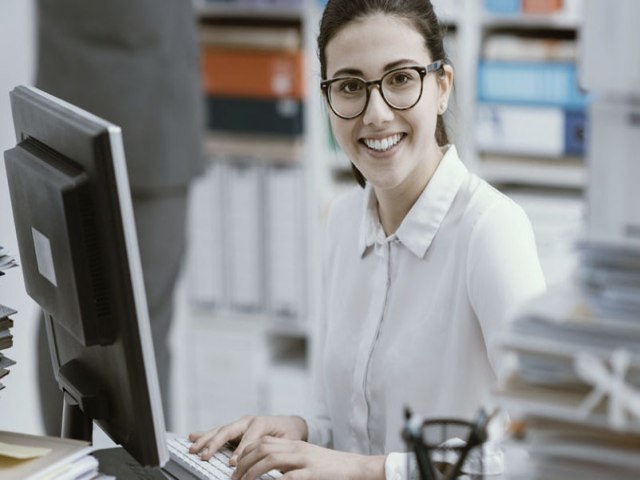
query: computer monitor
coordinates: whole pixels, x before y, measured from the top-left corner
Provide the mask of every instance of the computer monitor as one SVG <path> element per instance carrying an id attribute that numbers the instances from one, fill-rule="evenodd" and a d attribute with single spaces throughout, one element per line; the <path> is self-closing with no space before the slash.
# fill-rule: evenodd
<path id="1" fill-rule="evenodd" d="M 161 466 L 168 460 L 162 407 L 124 153 L 120 128 L 35 88 L 19 86 L 9 94 L 18 145 L 5 152 L 5 163 L 26 290 L 44 312 L 52 363 L 58 384 L 64 394 L 63 436 L 91 440 L 93 420 L 117 443 L 121 445 L 142 465 Z"/>

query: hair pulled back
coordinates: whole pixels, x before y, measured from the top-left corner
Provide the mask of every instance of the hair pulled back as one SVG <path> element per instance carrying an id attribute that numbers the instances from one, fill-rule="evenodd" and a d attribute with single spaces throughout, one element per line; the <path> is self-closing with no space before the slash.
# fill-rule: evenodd
<path id="1" fill-rule="evenodd" d="M 326 47 L 331 40 L 338 32 L 352 21 L 376 14 L 385 14 L 409 20 L 423 36 L 427 48 L 433 60 L 441 59 L 448 63 L 443 43 L 445 33 L 437 18 L 430 0 L 329 0 L 323 13 L 320 24 L 320 30 L 317 40 L 322 80 L 327 79 Z M 436 142 L 441 146 L 449 143 L 442 116 L 438 116 L 436 126 Z M 359 184 L 364 187 L 366 180 L 360 171 L 352 163 L 352 169 L 355 177 Z M 444 75 L 443 68 L 438 73 Z"/>

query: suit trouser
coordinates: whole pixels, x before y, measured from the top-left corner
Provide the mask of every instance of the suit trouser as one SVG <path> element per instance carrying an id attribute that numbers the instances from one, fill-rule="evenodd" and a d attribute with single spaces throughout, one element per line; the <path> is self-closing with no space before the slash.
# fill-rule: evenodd
<path id="1" fill-rule="evenodd" d="M 173 298 L 174 290 L 179 274 L 186 247 L 185 223 L 187 214 L 187 187 L 160 194 L 151 193 L 133 194 L 133 206 L 151 326 L 156 361 L 166 423 L 169 429 L 171 408 L 170 395 L 171 390 L 170 379 L 171 354 L 168 343 L 173 314 Z M 44 323 L 41 319 L 38 335 L 38 379 L 45 434 L 55 436 L 60 436 L 62 417 L 62 395 L 53 374 Z"/>

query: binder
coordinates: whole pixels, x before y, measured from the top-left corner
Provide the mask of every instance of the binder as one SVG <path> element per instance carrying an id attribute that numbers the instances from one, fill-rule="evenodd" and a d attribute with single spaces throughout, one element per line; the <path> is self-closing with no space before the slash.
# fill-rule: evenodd
<path id="1" fill-rule="evenodd" d="M 640 179 L 640 163 L 637 158 L 640 147 L 640 102 L 614 96 L 604 96 L 596 99 L 590 109 L 589 116 L 592 122 L 589 135 L 588 156 L 590 171 L 588 188 L 586 190 L 589 209 L 587 239 L 595 243 L 622 248 L 640 249 L 640 206 L 640 189 L 636 188 L 629 179 Z"/>
<path id="2" fill-rule="evenodd" d="M 521 0 L 485 0 L 484 4 L 485 6 L 485 11 L 496 14 L 513 14 L 521 12 Z"/>
<path id="3" fill-rule="evenodd" d="M 304 96 L 303 51 L 299 50 L 291 52 L 232 48 L 224 48 L 212 46 L 205 46 L 202 53 L 202 67 L 204 88 L 206 93 L 216 96 L 227 96 L 260 99 L 268 99 L 289 98 L 302 100 Z"/>
<path id="4" fill-rule="evenodd" d="M 215 132 L 229 132 L 253 134 L 268 134 L 288 136 L 298 136 L 302 134 L 303 130 L 304 104 L 298 100 L 289 98 L 285 99 L 251 99 L 236 97 L 209 96 L 207 100 L 208 110 L 208 128 Z"/>
<path id="5" fill-rule="evenodd" d="M 254 164 L 248 158 L 244 162 L 239 159 L 227 164 L 225 186 L 224 231 L 226 235 L 225 249 L 228 267 L 229 295 L 231 306 L 239 310 L 252 311 L 259 310 L 264 307 L 264 212 L 263 208 L 262 169 Z"/>
<path id="6" fill-rule="evenodd" d="M 587 96 L 578 89 L 576 66 L 572 63 L 538 62 L 534 63 L 522 62 L 512 62 L 482 61 L 478 69 L 478 96 L 480 101 L 491 103 L 511 103 L 527 105 L 552 106 L 568 109 L 584 110 L 587 104 Z"/>
<path id="7" fill-rule="evenodd" d="M 581 156 L 584 152 L 586 120 L 585 112 L 577 110 L 566 111 L 557 107 L 544 107 L 511 105 L 479 104 L 477 112 L 476 144 L 479 149 L 488 152 L 556 158 L 566 156 Z"/>
<path id="8" fill-rule="evenodd" d="M 564 142 L 565 146 L 565 153 L 571 155 L 584 155 L 585 151 L 587 124 L 587 119 L 585 111 L 570 111 L 565 112 L 564 132 L 565 136 Z"/>
<path id="9" fill-rule="evenodd" d="M 531 14 L 550 14 L 558 12 L 563 9 L 563 0 L 522 0 L 522 9 L 524 13 Z"/>
<path id="10" fill-rule="evenodd" d="M 485 104 L 478 104 L 477 116 L 476 141 L 479 150 L 499 153 L 522 154 L 535 156 L 554 157 L 562 155 L 564 150 L 565 124 L 564 113 L 562 109 L 553 107 L 537 107 Z"/>
<path id="11" fill-rule="evenodd" d="M 202 45 L 206 47 L 212 46 L 216 47 L 239 48 L 257 50 L 274 50 L 284 52 L 294 52 L 302 48 L 302 40 L 300 30 L 295 27 L 282 27 L 230 25 L 215 23 L 210 26 L 206 24 L 200 29 L 200 40 Z"/>
<path id="12" fill-rule="evenodd" d="M 281 318 L 290 318 L 292 322 L 301 317 L 303 312 L 305 293 L 305 225 L 302 170 L 298 168 L 272 166 L 267 170 L 265 188 L 267 211 L 265 227 L 267 240 L 267 276 L 266 289 L 268 310 Z"/>
<path id="13" fill-rule="evenodd" d="M 189 261 L 191 268 L 189 295 L 195 304 L 207 307 L 219 306 L 225 303 L 225 294 L 223 256 L 223 227 L 221 215 L 222 209 L 222 165 L 216 161 L 212 161 L 204 177 L 200 178 L 192 187 L 189 223 L 190 241 Z"/>
<path id="14" fill-rule="evenodd" d="M 268 135 L 246 135 L 234 133 L 219 133 L 209 132 L 206 137 L 204 146 L 205 151 L 215 156 L 225 156 L 255 159 L 260 162 L 289 163 L 299 163 L 304 149 L 304 141 L 300 138 L 281 138 Z"/>

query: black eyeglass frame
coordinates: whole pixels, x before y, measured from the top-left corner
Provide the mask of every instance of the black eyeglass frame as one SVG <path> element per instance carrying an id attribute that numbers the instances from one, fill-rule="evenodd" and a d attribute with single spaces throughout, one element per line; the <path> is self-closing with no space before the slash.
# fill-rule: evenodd
<path id="1" fill-rule="evenodd" d="M 436 60 L 425 67 L 421 66 L 406 66 L 400 67 L 390 70 L 376 80 L 367 81 L 359 77 L 355 77 L 349 76 L 332 78 L 327 80 L 321 81 L 320 86 L 323 93 L 332 112 L 337 116 L 342 119 L 348 120 L 356 118 L 363 114 L 367 109 L 371 94 L 371 86 L 376 85 L 385 104 L 391 108 L 398 111 L 403 111 L 411 109 L 420 101 L 423 91 L 423 87 L 424 79 L 427 74 L 440 70 L 445 64 L 445 60 Z M 384 91 L 382 87 L 382 82 L 384 78 L 393 73 L 407 69 L 416 70 L 420 76 L 420 92 L 415 102 L 411 105 L 407 107 L 397 107 L 391 104 L 384 95 Z M 330 85 L 338 81 L 343 81 L 348 79 L 356 79 L 363 82 L 366 90 L 366 97 L 364 105 L 361 111 L 355 115 L 345 116 L 338 113 L 334 108 L 331 102 L 329 91 Z"/>

